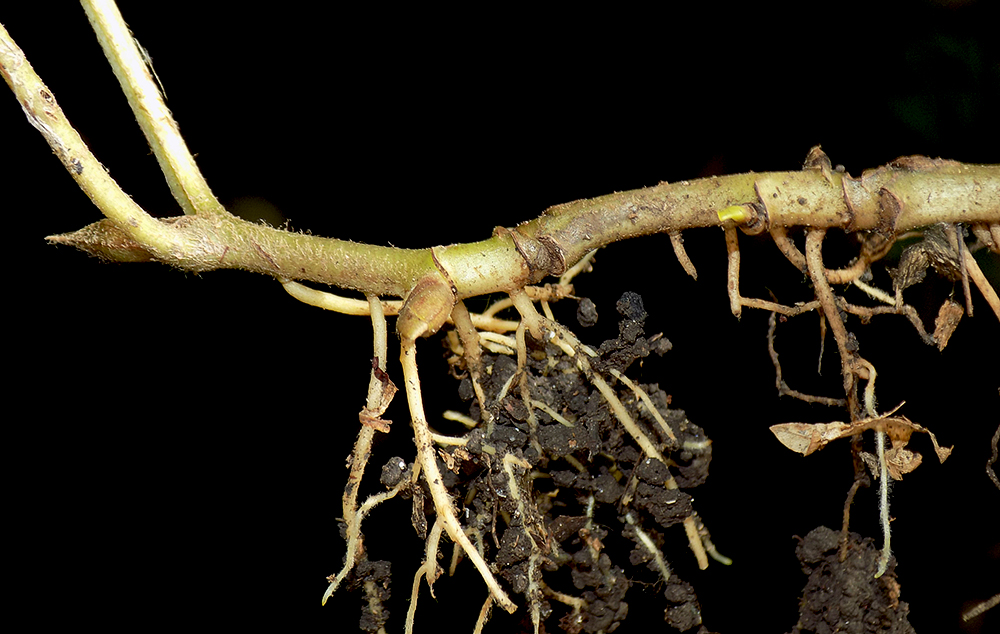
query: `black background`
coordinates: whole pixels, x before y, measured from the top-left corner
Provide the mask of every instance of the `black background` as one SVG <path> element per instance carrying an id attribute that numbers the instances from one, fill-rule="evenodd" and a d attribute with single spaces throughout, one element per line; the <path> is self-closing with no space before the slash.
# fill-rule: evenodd
<path id="1" fill-rule="evenodd" d="M 817 142 L 852 174 L 909 153 L 996 164 L 1000 59 L 985 1 L 944 6 L 924 1 L 864 10 L 847 5 L 723 16 L 720 8 L 632 13 L 411 9 L 329 10 L 291 3 L 255 8 L 188 2 L 122 3 L 125 18 L 152 57 L 172 110 L 218 198 L 239 211 L 267 200 L 295 230 L 409 248 L 480 239 L 561 202 L 669 181 L 733 172 L 795 169 Z M 43 236 L 76 229 L 99 218 L 9 95 L 0 99 L 0 150 L 7 240 L 16 244 L 7 279 L 9 402 L 28 419 L 12 427 L 8 473 L 19 530 L 31 555 L 26 597 L 47 596 L 45 612 L 125 626 L 119 605 L 140 603 L 153 623 L 198 617 L 221 626 L 248 623 L 275 611 L 295 631 L 355 631 L 360 599 L 349 594 L 318 610 L 326 576 L 339 570 L 343 549 L 335 520 L 367 379 L 370 333 L 364 321 L 297 304 L 268 278 L 229 271 L 193 276 L 158 265 L 109 265 L 43 241 Z M 614 332 L 614 300 L 625 289 L 643 293 L 650 315 L 646 326 L 674 341 L 673 352 L 632 369 L 633 379 L 659 383 L 715 441 L 711 479 L 695 492 L 696 506 L 734 566 L 694 570 L 682 531 L 668 534 L 667 559 L 698 590 L 706 625 L 714 631 L 789 631 L 802 585 L 792 538 L 822 524 L 837 528 L 851 474 L 846 442 L 804 459 L 780 446 L 766 428 L 777 422 L 838 420 L 842 414 L 776 397 L 765 340 L 767 314 L 747 310 L 739 322 L 727 310 L 723 235 L 705 229 L 684 235 L 700 280 L 685 277 L 662 235 L 611 247 L 599 253 L 594 273 L 578 278 L 578 292 L 595 300 L 603 321 L 583 338 L 595 343 Z M 902 412 L 956 448 L 947 464 L 937 464 L 926 436 L 914 437 L 926 463 L 892 489 L 893 538 L 903 596 L 918 632 L 976 631 L 996 613 L 960 629 L 960 612 L 998 591 L 997 491 L 983 472 L 998 417 L 997 321 L 976 294 L 976 316 L 963 322 L 944 353 L 923 345 L 903 318 L 884 317 L 857 331 L 864 355 L 879 369 L 878 394 L 883 409 L 908 401 Z M 178 211 L 80 8 L 59 3 L 0 10 L 0 18 L 102 162 L 140 205 L 162 217 Z M 373 558 L 394 559 L 391 631 L 400 631 L 422 546 L 408 524 L 409 505 L 395 501 L 371 514 L 366 527 Z M 802 390 L 836 395 L 840 382 L 831 337 L 822 378 L 815 375 L 818 335 L 814 316 L 782 324 L 777 339 L 789 384 Z M 743 238 L 743 294 L 792 302 L 810 297 L 807 285 L 767 241 Z M 456 631 L 470 630 L 486 590 L 466 564 L 456 580 L 439 580 L 436 602 L 422 591 L 417 629 L 435 632 L 453 608 Z M 429 415 L 460 405 L 434 340 L 420 344 L 423 376 L 438 386 L 428 402 Z M 636 586 L 628 600 L 634 613 L 621 632 L 655 627 L 662 605 L 656 588 Z M 412 456 L 401 396 L 393 432 L 377 446 L 370 478 L 393 455 Z M 864 490 L 856 501 L 853 527 L 880 542 L 874 493 Z M 930 315 L 951 286 L 930 284 L 908 296 Z M 632 570 L 637 581 L 654 581 L 648 570 Z M 497 631 L 514 631 L 497 610 Z"/>

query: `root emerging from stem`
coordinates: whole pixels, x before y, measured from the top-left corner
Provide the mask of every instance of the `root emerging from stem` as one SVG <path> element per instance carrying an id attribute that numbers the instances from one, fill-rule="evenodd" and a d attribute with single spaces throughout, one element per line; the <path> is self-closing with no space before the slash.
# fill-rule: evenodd
<path id="1" fill-rule="evenodd" d="M 715 549 L 685 490 L 705 481 L 712 443 L 680 411 L 668 409 L 668 397 L 655 385 L 640 385 L 625 376 L 627 366 L 653 349 L 665 351 L 671 346 L 659 336 L 645 339 L 635 313 L 624 321 L 630 333 L 595 350 L 581 343 L 572 332 L 554 320 L 545 302 L 540 315 L 528 293 L 512 293 L 510 304 L 521 312 L 517 329 L 494 354 L 482 345 L 486 339 L 460 303 L 453 312 L 455 335 L 447 337 L 454 367 L 466 386 L 470 415 L 454 412 L 445 417 L 465 426 L 460 434 L 434 432 L 426 417 L 415 358 L 416 342 L 402 340 L 400 359 L 417 449 L 414 469 L 390 491 L 368 499 L 373 503 L 405 491 L 420 499 L 429 494 L 435 513 L 432 528 L 426 533 L 424 561 L 414 574 L 406 620 L 407 633 L 415 626 L 422 578 L 434 596 L 434 582 L 443 571 L 437 564 L 440 538 L 445 535 L 455 543 L 449 574 L 466 558 L 471 561 L 490 590 L 474 628 L 481 631 L 494 603 L 510 611 L 521 603 L 535 633 L 554 609 L 564 611 L 559 623 L 570 631 L 606 631 L 626 616 L 629 577 L 608 555 L 631 543 L 633 564 L 646 563 L 655 574 L 651 582 L 675 588 L 667 596 L 689 598 L 669 609 L 667 621 L 679 629 L 689 629 L 700 609 L 689 586 L 672 574 L 666 553 L 672 526 L 681 526 L 700 568 L 707 567 L 710 557 L 727 565 L 732 562 Z M 549 571 L 569 567 L 574 586 L 552 588 L 544 578 Z M 421 502 L 414 507 L 426 531 Z M 359 546 L 360 527 L 348 530 Z M 360 521 L 368 506 L 353 515 Z"/>
<path id="2" fill-rule="evenodd" d="M 506 593 L 499 585 L 483 558 L 474 547 L 458 521 L 452 500 L 444 484 L 437 462 L 438 458 L 424 412 L 416 361 L 416 350 L 415 341 L 404 339 L 401 343 L 400 361 L 403 369 L 405 387 L 411 415 L 417 449 L 418 460 L 432 497 L 435 508 L 447 534 L 455 543 L 460 545 L 480 573 L 497 603 L 507 611 L 512 613 L 516 610 L 516 606 Z"/>

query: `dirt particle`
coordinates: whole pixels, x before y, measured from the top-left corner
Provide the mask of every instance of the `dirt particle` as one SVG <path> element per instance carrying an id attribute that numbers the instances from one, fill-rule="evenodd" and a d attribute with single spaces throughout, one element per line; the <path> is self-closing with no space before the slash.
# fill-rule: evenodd
<path id="1" fill-rule="evenodd" d="M 391 488 L 395 486 L 401 481 L 403 474 L 407 467 L 406 462 L 401 458 L 397 456 L 392 458 L 382 467 L 382 471 L 380 481 L 386 488 Z"/>
<path id="2" fill-rule="evenodd" d="M 624 317 L 629 320 L 643 322 L 647 316 L 641 295 L 630 291 L 624 293 L 618 301 L 616 305 L 617 311 Z"/>
<path id="3" fill-rule="evenodd" d="M 577 320 L 581 327 L 591 327 L 597 324 L 598 318 L 596 306 L 592 300 L 588 298 L 584 298 L 578 303 L 576 316 Z"/>

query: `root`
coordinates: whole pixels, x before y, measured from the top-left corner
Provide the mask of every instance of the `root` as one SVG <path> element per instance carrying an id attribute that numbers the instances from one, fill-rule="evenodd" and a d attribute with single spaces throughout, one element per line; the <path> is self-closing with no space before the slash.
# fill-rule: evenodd
<path id="1" fill-rule="evenodd" d="M 503 335 L 484 331 L 479 333 L 480 344 L 494 354 L 501 354 L 510 355 L 515 353 L 516 349 L 516 341 L 508 335 Z"/>
<path id="2" fill-rule="evenodd" d="M 527 461 L 508 452 L 503 458 L 503 469 L 506 474 L 509 493 L 515 500 L 524 531 L 531 544 L 531 552 L 528 562 L 528 583 L 525 593 L 528 599 L 530 612 L 535 634 L 539 632 L 540 620 L 540 597 L 541 593 L 540 582 L 537 576 L 541 559 L 541 550 L 533 533 L 537 533 L 543 540 L 546 534 L 544 527 L 537 526 L 537 521 L 526 504 L 525 500 L 513 469 L 515 465 L 529 471 L 531 466 Z"/>
<path id="3" fill-rule="evenodd" d="M 459 523 L 452 501 L 444 484 L 437 463 L 437 455 L 424 412 L 415 357 L 416 353 L 415 340 L 402 339 L 401 344 L 401 353 L 400 358 L 418 453 L 418 461 L 422 469 L 431 494 L 438 517 L 452 541 L 461 546 L 480 573 L 498 604 L 510 613 L 516 611 L 516 606 L 497 582 L 485 561 L 473 545 Z"/>
<path id="4" fill-rule="evenodd" d="M 362 424 L 351 457 L 350 472 L 342 501 L 343 518 L 347 526 L 347 550 L 345 564 L 341 571 L 333 578 L 322 599 L 323 605 L 351 571 L 356 563 L 357 554 L 362 550 L 362 536 L 360 530 L 360 524 L 366 514 L 379 503 L 396 495 L 403 486 L 402 482 L 390 491 L 370 497 L 359 510 L 357 506 L 357 494 L 371 451 L 372 440 L 375 433 L 375 427 Z M 387 327 L 381 301 L 377 297 L 369 296 L 368 309 L 372 320 L 374 357 L 377 366 L 372 370 L 365 410 L 383 412 L 388 403 L 383 401 L 387 394 L 383 387 L 383 382 L 376 371 L 377 368 L 385 368 L 387 351 Z"/>
<path id="5" fill-rule="evenodd" d="M 961 229 L 952 224 L 945 227 L 945 235 L 951 249 L 957 256 L 959 263 L 960 274 L 964 296 L 966 303 L 965 309 L 970 318 L 973 316 L 973 309 L 969 285 L 969 272 L 966 259 L 968 254 Z M 997 317 L 1000 318 L 1000 312 Z"/>
<path id="6" fill-rule="evenodd" d="M 560 624 L 565 631 L 570 632 L 578 632 L 582 630 L 582 626 L 584 619 L 584 612 L 587 606 L 586 602 L 582 599 L 565 594 L 552 589 L 547 586 L 543 586 L 543 591 L 545 595 L 572 608 L 571 612 L 560 621 Z"/>
<path id="7" fill-rule="evenodd" d="M 806 237 L 806 258 L 810 276 L 812 280 L 817 298 L 832 331 L 840 353 L 844 390 L 847 396 L 849 412 L 853 422 L 857 414 L 855 372 L 855 354 L 848 349 L 848 333 L 838 311 L 833 291 L 825 276 L 821 253 L 821 246 L 826 230 L 808 230 Z"/>
<path id="8" fill-rule="evenodd" d="M 693 515 L 700 538 L 706 552 L 716 561 L 727 566 L 732 565 L 732 559 L 719 553 L 712 542 L 709 532 L 707 528 L 695 512 Z"/>
<path id="9" fill-rule="evenodd" d="M 392 489 L 383 493 L 370 496 L 353 515 L 347 529 L 348 545 L 345 564 L 341 571 L 333 578 L 322 600 L 323 606 L 336 590 L 353 568 L 356 561 L 357 553 L 361 551 L 362 536 L 360 529 L 361 522 L 374 507 L 383 502 L 394 497 L 404 488 L 411 483 L 402 481 Z"/>
<path id="10" fill-rule="evenodd" d="M 332 293 L 316 290 L 297 282 L 285 280 L 281 282 L 286 292 L 296 299 L 306 304 L 339 313 L 349 315 L 366 316 L 370 314 L 370 301 L 340 296 Z M 385 315 L 397 315 L 403 304 L 400 300 L 383 302 L 383 311 Z"/>
<path id="11" fill-rule="evenodd" d="M 842 526 L 840 542 L 839 562 L 844 562 L 847 556 L 848 548 L 850 542 L 849 537 L 850 510 L 857 492 L 862 485 L 865 484 L 867 476 L 864 475 L 863 469 L 860 473 L 860 477 L 856 477 L 849 491 L 844 505 Z"/>
<path id="12" fill-rule="evenodd" d="M 489 426 L 493 423 L 493 415 L 487 405 L 480 380 L 482 374 L 481 361 L 482 351 L 480 345 L 479 335 L 473 324 L 467 309 L 462 301 L 458 301 L 452 311 L 452 319 L 463 345 L 465 363 L 469 373 L 475 395 L 479 403 L 483 419 Z"/>
<path id="13" fill-rule="evenodd" d="M 888 307 L 867 307 L 851 305 L 838 298 L 834 303 L 844 311 L 868 319 L 877 314 L 901 314 L 909 320 L 925 343 L 935 346 L 936 340 L 928 335 L 915 308 L 904 303 L 899 290 L 894 296 L 864 282 L 860 279 L 870 266 L 887 252 L 892 243 L 876 236 L 871 237 L 862 247 L 861 253 L 854 263 L 846 269 L 834 270 L 826 269 L 821 266 L 810 268 L 807 256 L 802 253 L 787 236 L 786 228 L 781 227 L 772 227 L 770 233 L 777 247 L 796 268 L 812 276 L 812 270 L 822 270 L 827 284 L 841 284 L 850 283 L 857 287 L 875 300 L 885 303 Z M 772 308 L 767 301 L 741 298 L 742 305 L 770 310 L 784 314 L 790 313 Z M 982 286 L 977 282 L 985 296 L 997 295 L 982 276 Z M 973 264 L 968 267 L 970 276 L 976 279 L 973 269 L 979 270 L 973 259 Z M 963 243 L 961 247 L 968 258 L 972 259 Z M 818 307 L 818 302 L 809 302 L 808 307 L 813 308 Z M 1000 299 L 996 303 L 1000 309 Z"/>
<path id="14" fill-rule="evenodd" d="M 632 526 L 640 542 L 652 556 L 664 582 L 668 582 L 670 577 L 670 572 L 659 549 L 653 541 L 637 524 L 633 516 L 630 511 L 625 517 L 628 524 Z"/>
<path id="15" fill-rule="evenodd" d="M 435 522 L 426 540 L 425 561 L 415 572 L 404 630 L 406 634 L 412 634 L 416 609 L 419 596 L 420 580 L 422 576 L 426 579 L 432 598 L 435 598 L 433 587 L 434 582 L 441 574 L 440 568 L 437 564 L 437 553 L 443 526 L 440 515 Z"/>
<path id="16" fill-rule="evenodd" d="M 874 262 L 884 256 L 895 241 L 888 241 L 876 235 L 863 245 L 861 253 L 854 263 L 845 269 L 824 269 L 825 278 L 832 284 L 844 284 L 848 283 L 863 284 L 858 280 L 870 266 Z M 807 273 L 809 269 L 807 258 L 795 245 L 787 235 L 786 227 L 774 226 L 769 230 L 772 238 L 779 249 L 793 265 L 801 271 Z"/>
<path id="17" fill-rule="evenodd" d="M 853 285 L 860 289 L 875 300 L 880 301 L 888 305 L 894 306 L 896 303 L 896 298 L 884 291 L 875 287 L 869 285 L 859 279 L 851 281 Z"/>
<path id="18" fill-rule="evenodd" d="M 474 626 L 473 634 L 480 634 L 489 618 L 493 603 L 493 595 L 488 595 L 479 613 L 475 627 Z"/>
<path id="19" fill-rule="evenodd" d="M 883 575 L 887 569 L 891 553 L 890 540 L 891 536 L 888 497 L 888 471 L 885 458 L 885 442 L 886 434 L 881 431 L 876 431 L 876 448 L 879 465 L 879 510 L 880 522 L 883 531 L 884 541 L 875 576 L 877 578 Z"/>
<path id="20" fill-rule="evenodd" d="M 566 270 L 560 277 L 559 285 L 570 290 L 568 292 L 572 293 L 572 280 L 578 275 L 584 272 L 588 272 L 592 270 L 592 263 L 597 252 L 597 248 L 590 251 L 575 264 Z"/>
<path id="21" fill-rule="evenodd" d="M 619 371 L 612 368 L 609 372 L 635 393 L 653 417 L 664 432 L 676 445 L 677 439 L 673 431 L 666 422 L 653 403 L 648 394 Z"/>
<path id="22" fill-rule="evenodd" d="M 687 254 L 684 248 L 682 235 L 680 231 L 673 231 L 668 233 L 670 241 L 679 262 L 688 275 L 697 281 L 697 272 L 693 263 Z"/>
<path id="23" fill-rule="evenodd" d="M 992 608 L 1000 604 L 1000 594 L 996 594 L 989 599 L 978 604 L 962 615 L 962 621 L 967 622 L 973 619 Z"/>
<path id="24" fill-rule="evenodd" d="M 993 468 L 993 464 L 998 460 L 998 441 L 1000 441 L 1000 426 L 999 426 L 992 439 L 992 455 L 986 466 L 987 474 L 996 486 L 1000 489 L 1000 482 Z"/>
<path id="25" fill-rule="evenodd" d="M 694 554 L 700 569 L 705 570 L 709 565 L 705 549 L 694 515 L 685 518 L 683 522 L 685 532 L 688 538 L 690 548 Z M 676 482 L 674 482 L 674 486 L 669 488 L 676 488 Z M 673 480 L 671 475 L 671 482 Z"/>
<path id="26" fill-rule="evenodd" d="M 821 303 L 823 312 L 833 330 L 841 360 L 844 388 L 848 398 L 848 407 L 852 422 L 857 420 L 858 407 L 857 398 L 857 377 L 866 378 L 867 382 L 864 394 L 864 409 L 869 418 L 876 418 L 874 388 L 876 373 L 874 367 L 848 347 L 848 334 L 835 302 L 835 297 L 826 276 L 822 263 L 821 246 L 826 230 L 808 230 L 806 237 L 806 261 L 817 297 Z M 876 431 L 876 444 L 879 473 L 879 515 L 884 541 L 875 577 L 881 577 L 887 569 L 891 553 L 891 535 L 888 496 L 889 479 L 885 443 L 886 433 L 881 429 Z"/>
<path id="27" fill-rule="evenodd" d="M 728 258 L 727 281 L 727 291 L 729 296 L 731 310 L 738 319 L 741 315 L 741 311 L 743 306 L 771 311 L 789 316 L 793 316 L 817 309 L 820 305 L 819 301 L 804 302 L 793 307 L 761 299 L 741 297 L 739 291 L 740 257 L 736 228 L 729 224 L 725 229 L 725 234 Z"/>
<path id="28" fill-rule="evenodd" d="M 737 231 L 735 226 L 731 224 L 727 224 L 724 228 L 728 258 L 727 279 L 727 286 L 730 302 L 731 311 L 738 319 L 741 316 L 742 300 L 739 293 L 739 280 L 740 258 L 738 243 Z"/>
<path id="29" fill-rule="evenodd" d="M 570 428 L 575 427 L 575 424 L 571 422 L 556 411 L 544 402 L 532 399 L 530 402 L 531 406 L 544 412 L 550 416 L 555 421 L 562 425 Z M 529 410 L 529 424 L 531 414 Z"/>
<path id="30" fill-rule="evenodd" d="M 612 389 L 602 377 L 591 369 L 590 363 L 586 360 L 585 355 L 577 355 L 578 366 L 587 378 L 601 394 L 610 407 L 612 412 L 629 434 L 636 442 L 646 456 L 653 458 L 667 465 L 667 461 L 648 436 L 637 425 Z"/>
<path id="31" fill-rule="evenodd" d="M 971 278 L 986 300 L 998 320 L 1000 320 L 1000 297 L 998 297 L 997 291 L 993 288 L 978 265 L 976 261 L 965 247 L 962 241 L 963 262 L 964 266 L 968 273 L 968 277 Z M 971 303 L 968 312 L 972 316 Z M 967 287 L 965 296 L 969 297 Z"/>
<path id="32" fill-rule="evenodd" d="M 521 317 L 521 321 L 527 328 L 534 339 L 540 342 L 544 341 L 541 321 L 541 317 L 535 309 L 530 299 L 524 291 L 519 290 L 510 292 L 511 301 Z"/>
<path id="33" fill-rule="evenodd" d="M 535 401 L 531 398 L 526 374 L 527 348 L 525 342 L 525 325 L 522 319 L 516 332 L 517 372 L 510 378 L 515 381 L 515 377 L 519 377 L 520 396 L 526 408 L 531 442 L 540 456 L 544 455 L 538 436 L 538 422 L 533 410 Z M 497 399 L 498 403 L 504 399 L 509 383 L 501 391 Z M 491 434 L 493 430 L 488 430 Z"/>
<path id="34" fill-rule="evenodd" d="M 830 406 L 846 407 L 847 401 L 843 399 L 827 397 L 815 396 L 796 391 L 788 387 L 782 377 L 781 365 L 778 359 L 778 354 L 775 349 L 774 342 L 777 321 L 776 313 L 772 312 L 769 319 L 769 327 L 767 337 L 769 353 L 773 364 L 775 366 L 776 380 L 776 386 L 780 396 L 790 396 L 806 402 L 817 403 Z"/>

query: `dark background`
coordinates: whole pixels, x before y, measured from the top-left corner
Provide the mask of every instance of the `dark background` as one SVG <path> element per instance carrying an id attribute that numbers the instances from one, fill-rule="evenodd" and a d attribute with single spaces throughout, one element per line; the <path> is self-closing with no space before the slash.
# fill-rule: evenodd
<path id="1" fill-rule="evenodd" d="M 122 3 L 125 18 L 150 54 L 185 137 L 220 200 L 247 215 L 268 205 L 297 230 L 407 248 L 478 239 L 568 200 L 711 174 L 796 169 L 814 143 L 854 174 L 909 153 L 996 164 L 1000 63 L 989 2 L 853 6 L 725 15 L 721 11 L 545 14 L 503 10 L 322 10 L 295 3 L 206 11 L 202 2 Z M 47 595 L 46 612 L 125 625 L 116 605 L 141 604 L 154 622 L 198 617 L 222 626 L 252 622 L 278 607 L 295 631 L 355 631 L 359 597 L 340 595 L 320 612 L 317 602 L 344 554 L 335 519 L 367 379 L 370 338 L 364 319 L 330 314 L 292 301 L 272 279 L 231 271 L 194 276 L 156 265 L 109 265 L 43 241 L 45 235 L 73 230 L 100 218 L 8 95 L 0 100 L 0 155 L 6 228 L 18 258 L 7 275 L 11 403 L 29 419 L 12 427 L 8 467 L 19 529 L 31 558 L 25 596 Z M 739 322 L 727 310 L 723 235 L 707 229 L 684 235 L 700 280 L 687 279 L 660 235 L 601 251 L 593 274 L 578 278 L 577 291 L 596 300 L 602 319 L 595 332 L 577 331 L 592 344 L 614 332 L 614 302 L 625 289 L 644 294 L 650 328 L 674 341 L 673 352 L 632 369 L 632 378 L 660 384 L 715 441 L 711 479 L 695 492 L 696 506 L 733 566 L 695 570 L 681 529 L 667 535 L 666 558 L 699 592 L 706 626 L 715 631 L 787 631 L 794 627 L 802 585 L 792 538 L 823 524 L 837 528 L 851 474 L 846 442 L 804 459 L 780 446 L 766 428 L 777 422 L 838 420 L 843 414 L 777 397 L 765 340 L 767 314 L 747 310 Z M 977 631 L 997 613 L 961 629 L 960 612 L 998 592 L 997 491 L 983 472 L 998 417 L 998 323 L 975 293 L 976 316 L 963 322 L 944 353 L 923 345 L 903 318 L 885 317 L 857 330 L 864 355 L 879 369 L 878 394 L 883 409 L 908 401 L 902 412 L 956 448 L 949 462 L 938 465 L 925 435 L 911 442 L 926 463 L 892 489 L 893 539 L 903 597 L 918 632 Z M 134 200 L 157 216 L 178 212 L 83 15 L 76 5 L 0 9 L 2 21 L 100 159 Z M 400 631 L 422 545 L 408 525 L 408 504 L 394 501 L 373 513 L 366 524 L 372 557 L 394 559 L 391 631 Z M 788 383 L 805 391 L 836 395 L 840 384 L 833 340 L 828 338 L 823 377 L 815 376 L 818 336 L 813 315 L 782 324 L 777 337 Z M 811 296 L 802 279 L 767 241 L 743 238 L 743 294 L 791 302 Z M 466 564 L 457 580 L 439 580 L 436 602 L 423 591 L 416 623 L 424 632 L 455 607 L 457 632 L 471 627 L 486 590 Z M 421 343 L 422 376 L 437 383 L 428 414 L 459 406 L 454 382 L 445 378 L 436 340 Z M 663 608 L 656 588 L 636 587 L 628 599 L 634 615 L 620 631 L 654 628 Z M 389 411 L 397 427 L 376 449 L 371 478 L 392 455 L 412 456 L 404 407 Z M 881 544 L 874 492 L 862 491 L 855 506 L 853 527 Z M 929 316 L 952 287 L 930 283 L 907 294 Z M 997 285 L 997 257 L 983 259 Z M 631 569 L 637 581 L 653 581 L 650 571 Z M 514 627 L 495 610 L 499 630 Z"/>

